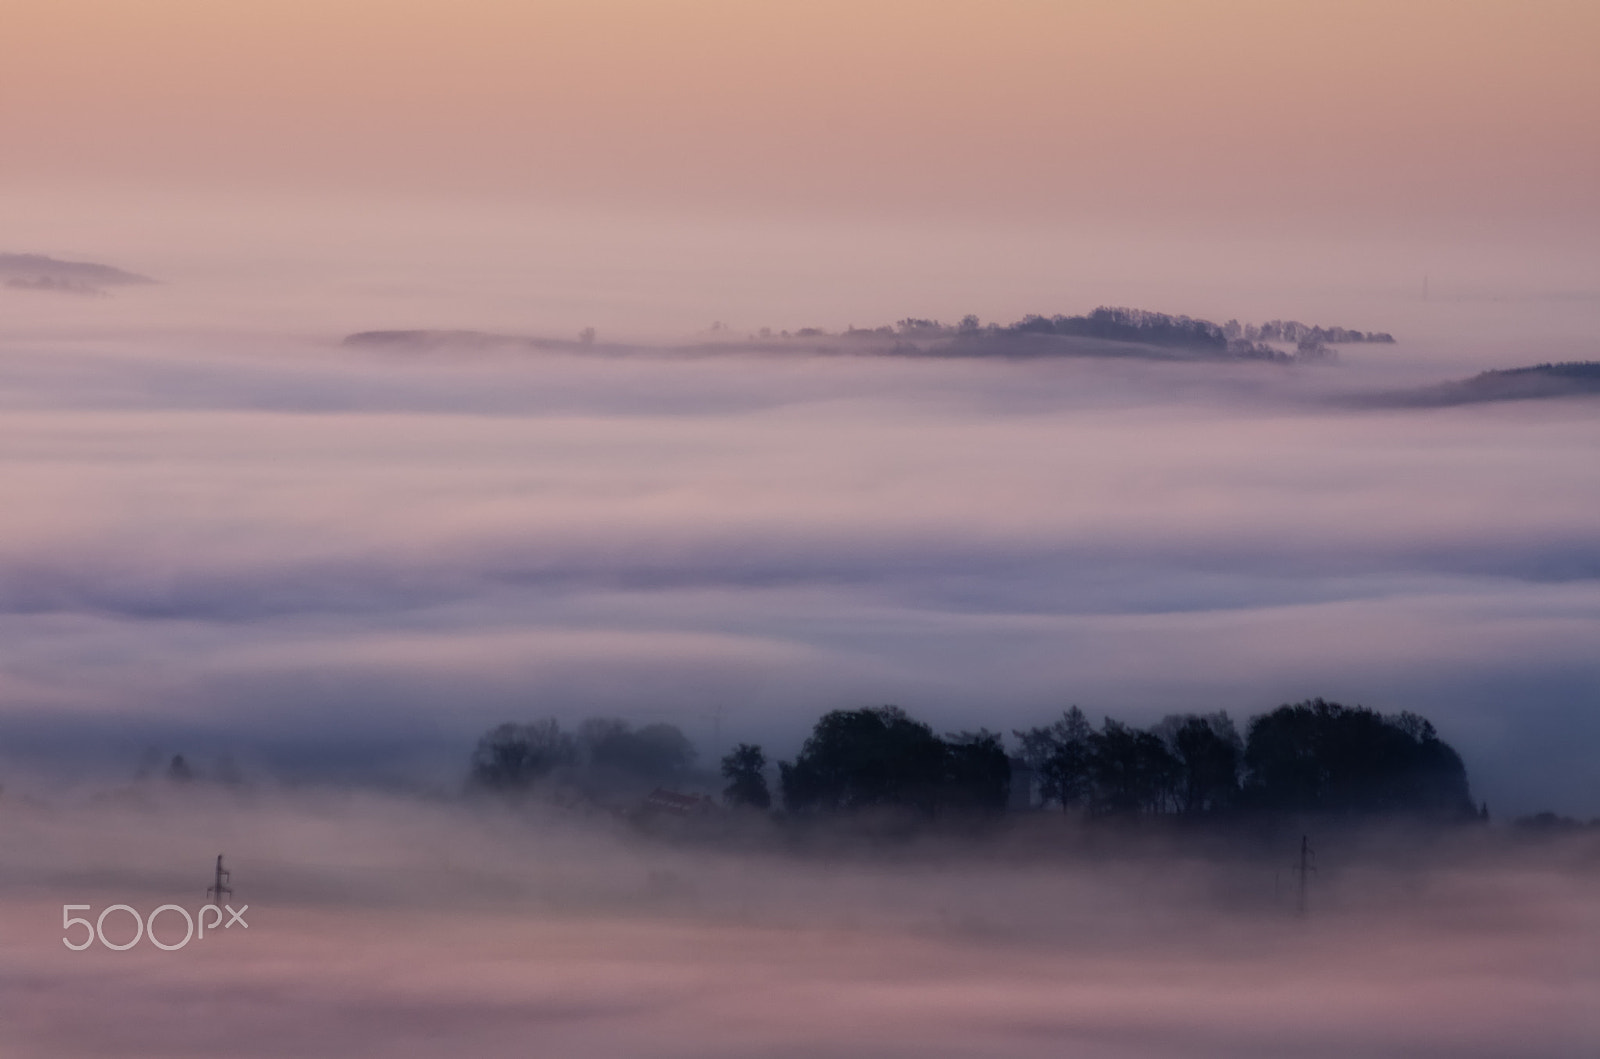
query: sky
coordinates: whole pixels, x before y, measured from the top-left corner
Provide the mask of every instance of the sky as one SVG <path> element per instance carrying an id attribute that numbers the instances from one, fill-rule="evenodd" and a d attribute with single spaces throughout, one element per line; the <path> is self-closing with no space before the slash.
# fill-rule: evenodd
<path id="1" fill-rule="evenodd" d="M 1600 13 L 1583 0 L 1346 2 L 1031 0 L 933 5 L 895 0 L 785 4 L 671 0 L 412 0 L 212 4 L 197 0 L 12 0 L 0 49 L 0 115 L 8 192 L 129 189 L 344 197 L 413 196 L 445 203 L 462 197 L 642 211 L 670 216 L 731 215 L 799 223 L 824 217 L 1107 226 L 1141 235 L 1164 230 L 1297 240 L 1380 235 L 1504 244 L 1573 256 L 1596 237 L 1600 80 L 1590 56 Z"/>
<path id="2" fill-rule="evenodd" d="M 1600 813 L 1588 748 L 1597 736 L 1595 418 L 1586 403 L 1371 413 L 1318 403 L 1344 391 L 1413 385 L 1544 360 L 1595 359 L 1600 323 L 1599 11 L 1592 3 L 1128 3 L 288 2 L 9 0 L 0 37 L 0 251 L 106 262 L 161 281 L 98 298 L 0 288 L 0 395 L 9 514 L 0 535 L 0 742 L 17 780 L 130 771 L 148 746 L 306 769 L 451 777 L 476 732 L 507 718 L 604 712 L 680 721 L 712 753 L 711 722 L 787 756 L 823 708 L 895 701 L 944 727 L 1040 724 L 1067 704 L 1144 723 L 1185 708 L 1249 714 L 1315 694 L 1433 715 L 1496 810 Z M 1396 333 L 1396 347 L 1352 348 L 1328 371 L 755 357 L 432 355 L 395 359 L 341 348 L 341 335 L 376 328 L 457 328 L 664 343 L 772 329 L 1084 311 L 1115 303 L 1222 320 L 1288 318 Z"/>

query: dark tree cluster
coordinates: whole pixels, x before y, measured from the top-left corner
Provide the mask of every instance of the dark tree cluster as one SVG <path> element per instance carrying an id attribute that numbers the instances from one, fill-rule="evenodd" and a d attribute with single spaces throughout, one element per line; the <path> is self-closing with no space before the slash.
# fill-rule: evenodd
<path id="1" fill-rule="evenodd" d="M 1350 708 L 1318 699 L 1279 709 L 1251 721 L 1244 759 L 1247 772 L 1243 794 L 1250 805 L 1270 809 L 1304 812 L 1370 813 L 1415 812 L 1449 816 L 1474 814 L 1464 766 L 1458 754 L 1438 737 L 1431 723 L 1411 712 L 1389 717 L 1361 707 Z"/>
<path id="2" fill-rule="evenodd" d="M 1230 320 L 1221 328 L 1229 340 L 1239 339 L 1250 342 L 1272 342 L 1277 341 L 1316 346 L 1369 343 L 1393 344 L 1395 338 L 1387 332 L 1364 332 L 1337 326 L 1326 327 L 1309 325 L 1296 321 L 1271 320 L 1260 325 L 1250 324 L 1242 325 L 1236 320 Z"/>
<path id="3" fill-rule="evenodd" d="M 525 789 L 554 772 L 559 767 L 574 762 L 577 756 L 576 743 L 572 736 L 561 731 L 557 720 L 548 719 L 525 724 L 507 723 L 499 725 L 480 738 L 472 756 L 470 777 L 473 783 L 488 790 L 509 791 Z"/>
<path id="4" fill-rule="evenodd" d="M 547 779 L 558 779 L 593 793 L 608 789 L 627 790 L 675 782 L 688 775 L 696 755 L 692 744 L 676 726 L 656 723 L 638 728 L 617 718 L 592 718 L 581 723 L 574 734 L 565 732 L 554 718 L 523 724 L 503 723 L 481 737 L 472 755 L 470 779 L 475 786 L 497 792 L 522 792 Z"/>
<path id="5" fill-rule="evenodd" d="M 678 780 L 688 772 L 696 755 L 693 746 L 681 730 L 671 724 L 657 723 L 635 729 L 628 722 L 614 718 L 592 718 L 581 723 L 577 731 L 577 743 L 581 759 L 591 771 L 619 779 L 634 778 L 653 784 L 669 783 Z"/>
<path id="6" fill-rule="evenodd" d="M 1405 814 L 1447 819 L 1477 818 L 1462 760 L 1425 719 L 1411 713 L 1389 715 L 1314 699 L 1251 718 L 1243 738 L 1226 712 L 1170 715 L 1146 730 L 1106 717 L 1097 729 L 1075 705 L 1050 725 L 1016 731 L 1017 757 L 1009 756 L 1000 735 L 983 729 L 942 735 L 896 706 L 835 710 L 821 716 L 794 760 L 778 763 L 783 808 L 792 815 L 823 815 L 871 809 L 905 810 L 925 815 L 1001 812 L 1012 803 L 1012 784 L 1020 778 L 1022 802 L 1082 811 L 1090 815 L 1213 817 L 1239 813 Z M 693 780 L 694 749 L 680 730 L 664 723 L 636 728 L 619 719 L 587 720 L 571 734 L 553 720 L 501 725 L 482 736 L 472 757 L 472 781 L 483 789 L 517 793 L 552 778 L 587 794 L 622 793 Z M 772 805 L 765 754 L 758 745 L 741 743 L 720 761 L 724 803 L 764 810 Z"/>
<path id="7" fill-rule="evenodd" d="M 1038 775 L 1041 799 L 1066 808 L 1081 807 L 1095 814 L 1128 813 L 1211 813 L 1233 808 L 1238 802 L 1240 761 L 1244 748 L 1227 713 L 1169 716 L 1150 730 L 1138 730 L 1108 717 L 1097 732 L 1079 708 L 1073 706 L 1055 724 L 1015 733 L 1021 744 L 1021 760 Z"/>
<path id="8" fill-rule="evenodd" d="M 1463 762 L 1426 720 L 1408 712 L 1389 717 L 1361 707 L 1347 707 L 1319 699 L 1283 707 L 1251 719 L 1243 741 L 1226 713 L 1170 716 L 1146 732 L 1107 718 L 1097 732 L 1075 706 L 1053 725 L 1017 732 L 1023 761 L 1038 774 L 1041 799 L 1064 808 L 1080 807 L 1093 814 L 1130 813 L 1204 815 L 1236 810 L 1361 814 L 1409 813 L 1445 817 L 1475 817 Z"/>
<path id="9" fill-rule="evenodd" d="M 1321 359 L 1331 354 L 1325 349 L 1313 350 L 1298 350 L 1293 356 L 1267 343 L 1235 338 L 1228 341 L 1227 348 L 1229 355 L 1239 359 L 1264 361 L 1276 363 L 1289 363 L 1299 359 Z"/>
<path id="10" fill-rule="evenodd" d="M 764 753 L 758 745 L 741 743 L 723 758 L 721 764 L 721 775 L 729 782 L 723 792 L 725 802 L 730 805 L 765 810 L 771 806 L 771 796 L 765 773 L 767 761 Z"/>
<path id="11" fill-rule="evenodd" d="M 1228 340 L 1221 327 L 1208 321 L 1128 308 L 1103 306 L 1086 315 L 1078 316 L 1057 315 L 1049 317 L 1030 315 L 1008 329 L 1014 333 L 1063 335 L 1158 345 L 1214 349 L 1220 352 L 1227 350 Z"/>
<path id="12" fill-rule="evenodd" d="M 794 761 L 780 763 L 780 780 L 785 806 L 792 813 L 821 813 L 877 807 L 910 809 L 926 813 L 945 811 L 998 811 L 1005 807 L 1009 795 L 1010 765 L 999 735 L 981 730 L 939 738 L 927 724 L 914 720 L 896 706 L 834 711 L 822 716 Z"/>
<path id="13" fill-rule="evenodd" d="M 982 341 L 1037 335 L 1080 337 L 1183 349 L 1210 356 L 1281 363 L 1334 358 L 1333 346 L 1348 343 L 1393 343 L 1395 338 L 1387 333 L 1308 325 L 1295 321 L 1272 320 L 1260 325 L 1242 325 L 1235 319 L 1221 325 L 1201 319 L 1123 307 L 1100 307 L 1085 315 L 1029 315 L 1011 325 L 982 324 L 976 315 L 967 315 L 954 327 L 934 319 L 907 317 L 894 324 L 868 328 L 849 327 L 838 335 L 814 326 L 776 335 L 766 327 L 750 338 L 846 339 L 872 340 L 881 352 L 904 355 L 928 355 L 948 340 L 956 340 L 944 350 L 967 354 L 986 351 Z M 1294 343 L 1295 351 L 1286 352 L 1271 343 Z M 882 346 L 885 339 L 895 340 L 891 348 Z"/>

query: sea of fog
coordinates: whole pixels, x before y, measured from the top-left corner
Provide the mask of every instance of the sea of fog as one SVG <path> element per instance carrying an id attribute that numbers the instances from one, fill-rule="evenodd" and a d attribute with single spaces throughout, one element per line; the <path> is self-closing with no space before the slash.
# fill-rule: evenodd
<path id="1" fill-rule="evenodd" d="M 1599 358 L 1600 300 L 1565 289 L 1445 278 L 1364 279 L 1362 254 L 1323 276 L 1308 254 L 1197 282 L 1225 262 L 1110 245 L 1073 258 L 1043 241 L 960 247 L 822 231 L 773 237 L 543 228 L 314 227 L 304 218 L 78 208 L 12 215 L 15 250 L 103 260 L 161 280 L 106 295 L 0 288 L 0 1047 L 6 1057 L 239 1055 L 950 1056 L 1576 1056 L 1595 1050 L 1600 921 L 1593 840 L 1505 827 L 1523 812 L 1600 815 L 1600 418 L 1593 398 L 1376 409 L 1354 399 L 1523 364 Z M 1460 752 L 1493 824 L 1450 833 L 1318 834 L 1307 915 L 1296 915 L 1295 829 L 1221 840 L 1088 829 L 1055 814 L 1013 818 L 997 832 L 869 847 L 792 842 L 760 823 L 715 837 L 642 835 L 604 813 L 502 809 L 461 798 L 473 740 L 500 721 L 609 715 L 682 726 L 707 766 L 738 740 L 790 758 L 822 711 L 894 702 L 941 730 L 1041 725 L 1070 705 L 1142 725 L 1179 710 L 1248 716 L 1312 696 L 1427 716 Z M 827 355 L 747 348 L 754 331 L 1086 311 L 1098 304 L 1394 332 L 1396 346 L 1351 346 L 1321 365 Z M 174 951 L 64 947 L 62 905 L 198 908 L 220 851 L 249 922 Z M 568 339 L 597 327 L 593 348 L 345 346 L 349 331 L 457 327 Z M 202 779 L 188 786 L 149 777 L 177 753 Z M 133 928 L 121 910 L 105 922 L 114 941 Z"/>
<path id="2" fill-rule="evenodd" d="M 468 284 L 455 301 L 335 289 L 178 269 L 177 279 L 100 298 L 0 289 L 0 473 L 8 503 L 0 540 L 0 779 L 12 792 L 95 791 L 158 753 L 253 775 L 455 789 L 475 736 L 499 721 L 606 714 L 683 726 L 707 764 L 736 740 L 787 758 L 826 709 L 895 702 L 940 730 L 1041 724 L 1069 704 L 1141 724 L 1175 711 L 1229 710 L 1236 720 L 1311 696 L 1427 715 L 1465 758 L 1475 793 L 1499 817 L 1545 809 L 1600 814 L 1600 660 L 1600 421 L 1593 399 L 1506 402 L 1437 409 L 1357 409 L 1344 397 L 1462 377 L 1484 368 L 1581 357 L 1600 326 L 1590 303 L 1363 300 L 1306 321 L 1397 332 L 1396 346 L 1345 346 L 1336 365 L 1174 363 L 1134 360 L 815 356 L 743 349 L 732 329 L 572 350 L 347 348 L 345 331 L 426 323 L 507 328 L 511 293 Z"/>
<path id="3" fill-rule="evenodd" d="M 700 1059 L 1078 1055 L 1119 1059 L 1582 1056 L 1600 1044 L 1599 848 L 1592 834 L 1542 837 L 1474 827 L 1445 832 L 1319 831 L 1303 910 L 1294 871 L 1299 834 L 1131 833 L 1043 813 L 981 835 L 928 836 L 875 849 L 818 838 L 798 845 L 755 820 L 697 835 L 648 834 L 607 816 L 350 792 L 153 786 L 118 791 L 74 807 L 0 804 L 0 1051 L 18 1059 L 73 1057 L 563 1055 Z M 233 892 L 223 900 L 242 920 L 193 938 L 182 915 L 200 916 L 217 849 L 228 850 Z M 86 915 L 113 946 L 136 939 L 132 917 L 165 906 L 151 928 L 167 952 L 142 939 L 123 952 L 83 942 Z"/>

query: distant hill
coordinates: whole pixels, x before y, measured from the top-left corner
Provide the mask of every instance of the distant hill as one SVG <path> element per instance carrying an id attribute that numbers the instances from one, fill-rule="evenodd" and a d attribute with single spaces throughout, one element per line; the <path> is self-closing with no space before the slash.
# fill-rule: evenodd
<path id="1" fill-rule="evenodd" d="M 9 289 L 47 291 L 93 295 L 105 293 L 105 287 L 153 284 L 153 279 L 107 265 L 87 262 L 64 261 L 37 254 L 0 254 L 0 283 Z"/>
<path id="2" fill-rule="evenodd" d="M 1333 343 L 1394 341 L 1391 335 L 1272 321 L 1265 325 L 1241 327 L 1236 320 L 1220 325 L 1204 320 L 1119 307 L 1101 307 L 1084 316 L 1029 316 L 1010 325 L 983 324 L 973 315 L 952 326 L 933 320 L 907 318 L 894 325 L 831 332 L 813 327 L 775 333 L 767 328 L 739 339 L 718 324 L 703 343 L 659 348 L 593 343 L 592 333 L 587 341 L 498 335 L 469 331 L 367 331 L 345 337 L 346 346 L 395 351 L 480 350 L 499 347 L 555 351 L 576 350 L 597 353 L 646 352 L 683 353 L 748 352 L 960 358 L 1124 358 L 1169 361 L 1255 361 L 1283 363 L 1331 360 Z M 1294 348 L 1282 349 L 1271 342 L 1292 343 Z"/>
<path id="3" fill-rule="evenodd" d="M 1063 335 L 995 329 L 970 334 L 905 336 L 888 329 L 854 329 L 836 334 L 808 327 L 794 333 L 718 339 L 693 344 L 657 345 L 594 342 L 463 330 L 385 330 L 350 333 L 341 341 L 345 347 L 397 354 L 476 354 L 495 350 L 582 353 L 588 355 L 773 355 L 1023 359 L 1046 358 L 1123 358 L 1161 360 L 1293 359 L 1288 355 L 1245 357 L 1211 345 L 1162 344 L 1079 335 Z"/>
<path id="4" fill-rule="evenodd" d="M 1356 403 L 1370 406 L 1419 408 L 1456 406 L 1466 404 L 1565 397 L 1600 396 L 1600 362 L 1586 361 L 1536 365 L 1511 369 L 1487 371 L 1468 379 L 1449 382 L 1433 386 L 1358 398 Z"/>

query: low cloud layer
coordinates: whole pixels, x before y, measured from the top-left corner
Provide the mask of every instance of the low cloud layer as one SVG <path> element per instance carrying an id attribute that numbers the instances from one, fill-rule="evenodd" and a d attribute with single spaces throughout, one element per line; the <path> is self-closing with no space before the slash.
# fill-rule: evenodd
<path id="1" fill-rule="evenodd" d="M 1228 709 L 1240 717 L 1312 695 L 1428 714 L 1466 757 L 1478 794 L 1505 811 L 1600 812 L 1589 756 L 1600 683 L 1590 648 L 1600 630 L 1600 552 L 1593 539 L 1596 421 L 1584 400 L 1455 409 L 1331 408 L 1328 396 L 1392 383 L 1397 370 L 1381 359 L 1318 367 L 837 357 L 440 350 L 405 356 L 298 338 L 133 332 L 87 337 L 64 331 L 6 338 L 0 380 L 9 516 L 0 537 L 0 748 L 14 783 L 69 782 L 129 769 L 147 747 L 232 756 L 265 769 L 345 777 L 408 771 L 451 783 L 475 734 L 500 720 L 609 713 L 682 723 L 710 755 L 713 711 L 729 718 L 723 733 L 789 755 L 816 714 L 838 706 L 895 701 L 943 728 L 1037 724 L 1069 702 L 1140 722 L 1177 709 Z"/>
<path id="2" fill-rule="evenodd" d="M 1319 833 L 1307 917 L 1298 916 L 1290 866 L 1299 835 L 1260 836 L 1234 845 L 1110 834 L 1045 813 L 976 847 L 930 838 L 881 856 L 850 849 L 785 851 L 758 828 L 732 842 L 661 841 L 613 821 L 359 795 L 255 793 L 243 798 L 156 786 L 90 805 L 44 812 L 13 804 L 0 815 L 0 1008 L 9 1053 L 19 1056 L 516 1055 L 539 1052 L 617 1056 L 1088 1055 L 1151 1059 L 1198 1056 L 1564 1056 L 1587 1053 L 1600 1039 L 1592 998 L 1596 987 L 1592 838 L 1519 840 L 1475 827 L 1452 835 Z M 249 928 L 215 932 L 178 950 L 68 951 L 61 944 L 61 904 L 197 907 L 217 850 L 224 850 Z M 121 912 L 104 927 L 118 941 L 132 931 Z M 169 945 L 182 931 L 171 913 L 160 926 Z"/>

